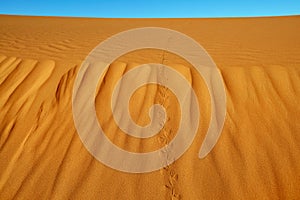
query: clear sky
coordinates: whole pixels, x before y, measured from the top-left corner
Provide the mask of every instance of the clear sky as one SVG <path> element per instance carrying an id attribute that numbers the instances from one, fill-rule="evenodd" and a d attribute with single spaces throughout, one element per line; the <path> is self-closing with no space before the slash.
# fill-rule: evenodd
<path id="1" fill-rule="evenodd" d="M 236 17 L 259 16 L 300 15 L 300 0 L 252 0 L 248 1 L 244 0 L 204 0 L 146 0 L 89 0 L 20 0 L 3 0 L 0 4 L 0 14 L 32 15 L 47 16 L 64 16 L 87 17 L 123 18 L 159 18 L 208 17 Z"/>

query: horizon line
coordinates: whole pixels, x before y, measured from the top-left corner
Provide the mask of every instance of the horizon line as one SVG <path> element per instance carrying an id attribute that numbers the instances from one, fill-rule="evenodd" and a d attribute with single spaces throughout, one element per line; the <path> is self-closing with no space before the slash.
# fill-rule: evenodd
<path id="1" fill-rule="evenodd" d="M 272 18 L 291 17 L 300 17 L 300 14 L 277 15 L 268 15 L 248 16 L 221 16 L 195 17 L 99 17 L 85 16 L 81 16 L 61 15 L 37 15 L 17 14 L 4 14 L 0 13 L 0 16 L 6 16 L 25 17 L 44 17 L 63 18 L 73 18 L 92 19 L 238 19 L 243 18 L 241 19 L 248 18 Z"/>

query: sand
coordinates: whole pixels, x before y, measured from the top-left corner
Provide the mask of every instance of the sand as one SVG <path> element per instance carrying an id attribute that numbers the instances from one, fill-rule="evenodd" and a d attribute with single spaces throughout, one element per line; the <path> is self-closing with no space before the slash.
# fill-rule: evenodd
<path id="1" fill-rule="evenodd" d="M 0 15 L 0 199 L 300 199 L 300 74 L 300 16 L 280 17 L 213 19 L 103 19 L 12 16 Z M 224 127 L 218 143 L 204 159 L 198 159 L 198 153 L 208 128 L 210 115 L 208 91 L 201 77 L 188 62 L 176 55 L 160 50 L 142 50 L 126 54 L 112 63 L 105 76 L 105 84 L 101 84 L 95 101 L 98 119 L 110 140 L 123 149 L 134 152 L 149 152 L 161 147 L 169 142 L 174 136 L 178 128 L 180 111 L 174 95 L 165 86 L 149 85 L 140 88 L 133 96 L 129 106 L 132 117 L 139 125 L 145 125 L 150 122 L 146 112 L 154 102 L 165 105 L 169 120 L 157 135 L 148 139 L 138 139 L 124 134 L 112 119 L 112 113 L 109 106 L 113 86 L 124 73 L 141 64 L 149 62 L 161 63 L 172 67 L 184 75 L 187 80 L 192 83 L 201 107 L 201 118 L 197 134 L 192 144 L 185 154 L 172 164 L 160 170 L 142 174 L 124 173 L 108 167 L 99 162 L 86 150 L 75 129 L 72 113 L 72 92 L 74 80 L 82 62 L 89 52 L 99 43 L 108 37 L 121 31 L 144 26 L 164 27 L 179 31 L 191 37 L 201 44 L 211 56 L 220 70 L 225 86 L 227 98 L 227 110 Z"/>

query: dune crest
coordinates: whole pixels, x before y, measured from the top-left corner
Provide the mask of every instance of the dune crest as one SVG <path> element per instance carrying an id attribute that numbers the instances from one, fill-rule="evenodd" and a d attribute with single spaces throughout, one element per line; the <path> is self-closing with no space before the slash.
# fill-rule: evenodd
<path id="1" fill-rule="evenodd" d="M 0 21 L 0 199 L 245 199 L 300 199 L 300 144 L 300 125 L 299 121 L 300 111 L 300 40 L 299 36 L 300 16 L 293 17 L 236 19 L 131 19 L 91 19 L 3 16 Z M 156 137 L 139 140 L 123 133 L 116 125 L 109 110 L 110 100 L 113 86 L 121 76 L 131 69 L 141 64 L 151 61 L 168 65 L 180 72 L 195 88 L 201 111 L 199 129 L 191 146 L 176 162 L 160 170 L 143 174 L 124 173 L 110 168 L 97 161 L 84 147 L 75 129 L 72 113 L 72 93 L 74 81 L 84 58 L 99 42 L 120 31 L 141 26 L 160 26 L 181 31 L 191 36 L 204 46 L 216 62 L 224 81 L 227 98 L 227 110 L 225 124 L 221 137 L 211 153 L 203 160 L 198 159 L 198 153 L 209 124 L 210 104 L 207 89 L 201 77 L 190 64 L 174 55 L 163 52 L 151 50 L 124 55 L 111 64 L 98 88 L 97 96 L 95 102 L 98 120 L 104 127 L 110 140 L 119 147 L 134 152 L 148 152 L 161 147 L 172 139 L 177 128 L 180 111 L 173 95 L 167 88 L 151 85 L 139 88 L 134 94 L 129 104 L 131 115 L 138 124 L 147 124 L 149 118 L 145 113 L 154 101 L 164 105 L 168 115 L 166 125 Z"/>

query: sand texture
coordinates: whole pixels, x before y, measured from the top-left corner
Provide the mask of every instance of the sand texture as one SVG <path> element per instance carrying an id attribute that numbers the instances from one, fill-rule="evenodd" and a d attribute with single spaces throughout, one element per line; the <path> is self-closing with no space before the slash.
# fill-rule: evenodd
<path id="1" fill-rule="evenodd" d="M 300 16 L 282 17 L 215 19 L 104 19 L 7 16 L 0 17 L 0 199 L 172 199 L 300 199 L 300 33 Z M 95 103 L 98 120 L 109 139 L 120 148 L 134 152 L 149 152 L 164 146 L 173 138 L 180 122 L 180 110 L 174 94 L 167 88 L 153 84 L 146 85 L 138 89 L 132 97 L 129 106 L 132 119 L 141 126 L 149 124 L 148 109 L 155 102 L 164 106 L 168 115 L 166 124 L 158 134 L 148 139 L 138 139 L 123 133 L 113 119 L 110 104 L 113 87 L 126 72 L 144 63 L 161 63 L 172 67 L 183 75 L 192 85 L 198 98 L 201 110 L 199 128 L 193 143 L 183 156 L 170 165 L 160 170 L 149 173 L 139 174 L 124 173 L 108 167 L 99 162 L 86 150 L 75 129 L 72 112 L 72 92 L 75 79 L 83 60 L 94 47 L 109 36 L 128 29 L 147 26 L 164 27 L 182 32 L 199 42 L 213 58 L 222 75 L 227 95 L 227 110 L 224 128 L 217 144 L 205 159 L 198 159 L 198 153 L 208 128 L 210 116 L 210 105 L 209 94 L 202 78 L 188 62 L 179 56 L 165 51 L 149 49 L 132 52 L 121 57 L 111 64 L 99 86 Z"/>

